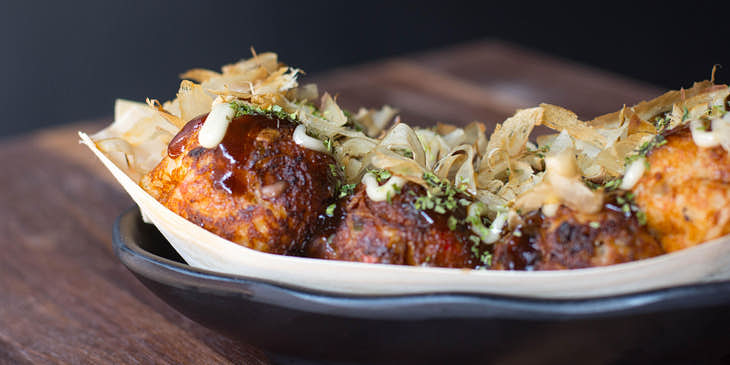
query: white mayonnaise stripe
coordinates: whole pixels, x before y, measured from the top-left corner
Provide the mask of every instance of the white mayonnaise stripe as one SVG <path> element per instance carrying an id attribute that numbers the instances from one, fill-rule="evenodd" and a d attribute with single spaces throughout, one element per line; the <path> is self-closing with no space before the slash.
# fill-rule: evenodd
<path id="1" fill-rule="evenodd" d="M 501 237 L 501 233 L 507 221 L 508 215 L 508 211 L 502 207 L 488 228 L 481 223 L 481 218 L 486 212 L 486 205 L 480 202 L 473 202 L 467 209 L 467 221 L 469 221 L 472 232 L 479 236 L 482 241 L 488 244 L 494 243 Z"/>
<path id="2" fill-rule="evenodd" d="M 718 145 L 719 141 L 714 131 L 706 131 L 704 125 L 701 121 L 697 120 L 692 120 L 690 123 L 690 128 L 692 135 L 694 141 L 697 146 L 704 147 L 713 147 Z"/>
<path id="3" fill-rule="evenodd" d="M 221 103 L 212 105 L 212 109 L 201 128 L 198 137 L 201 146 L 208 148 L 215 148 L 223 139 L 227 130 L 228 126 L 235 115 L 235 111 L 229 103 Z"/>
<path id="4" fill-rule="evenodd" d="M 646 161 L 644 157 L 640 157 L 633 161 L 627 168 L 619 188 L 625 190 L 629 190 L 633 188 L 643 175 L 646 169 Z"/>
<path id="5" fill-rule="evenodd" d="M 704 124 L 698 120 L 692 120 L 690 123 L 690 129 L 692 134 L 693 140 L 697 146 L 708 148 L 722 145 L 723 147 L 730 146 L 730 113 L 726 113 L 724 117 L 712 120 L 711 125 L 712 131 L 707 131 Z"/>
<path id="6" fill-rule="evenodd" d="M 402 187 L 406 182 L 406 180 L 396 176 L 391 176 L 383 186 L 379 185 L 374 174 L 370 173 L 367 173 L 363 176 L 362 181 L 366 187 L 366 192 L 369 198 L 373 201 L 384 201 L 388 199 L 388 196 L 393 196 L 396 194 L 396 190 Z"/>
<path id="7" fill-rule="evenodd" d="M 306 126 L 299 124 L 295 129 L 292 136 L 293 139 L 296 144 L 309 149 L 325 153 L 329 152 L 321 140 L 311 137 L 306 134 Z"/>

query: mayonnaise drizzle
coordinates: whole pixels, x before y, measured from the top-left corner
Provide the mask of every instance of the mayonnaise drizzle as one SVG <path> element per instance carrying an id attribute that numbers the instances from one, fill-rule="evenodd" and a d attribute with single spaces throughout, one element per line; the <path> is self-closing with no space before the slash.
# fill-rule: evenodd
<path id="1" fill-rule="evenodd" d="M 706 148 L 715 147 L 721 145 L 725 148 L 730 145 L 730 113 L 726 113 L 724 117 L 712 120 L 711 125 L 712 130 L 710 131 L 705 130 L 704 125 L 700 120 L 694 120 L 690 121 L 690 128 L 694 142 L 697 146 Z"/>
<path id="2" fill-rule="evenodd" d="M 690 128 L 692 135 L 694 141 L 697 146 L 704 147 L 713 147 L 718 145 L 719 141 L 714 131 L 706 131 L 704 125 L 701 121 L 697 120 L 691 120 L 690 123 Z"/>
<path id="3" fill-rule="evenodd" d="M 214 100 L 211 110 L 200 130 L 198 137 L 201 146 L 208 148 L 215 148 L 221 143 L 226 133 L 228 127 L 235 115 L 235 110 L 228 99 L 223 98 L 220 96 Z M 298 125 L 293 132 L 292 138 L 297 145 L 316 151 L 325 153 L 329 152 L 324 144 L 321 140 L 311 137 L 306 132 L 306 127 L 303 125 Z"/>
<path id="4" fill-rule="evenodd" d="M 541 212 L 547 217 L 554 217 L 558 210 L 560 206 L 560 204 L 556 203 L 551 203 L 547 204 L 544 204 L 541 208 Z"/>
<path id="5" fill-rule="evenodd" d="M 396 194 L 398 189 L 402 187 L 406 183 L 405 179 L 395 176 L 391 176 L 384 185 L 379 185 L 376 176 L 369 172 L 363 175 L 362 182 L 366 187 L 366 192 L 371 201 L 384 201 Z"/>
<path id="6" fill-rule="evenodd" d="M 311 137 L 306 134 L 306 126 L 299 124 L 295 129 L 292 136 L 293 139 L 296 144 L 309 149 L 320 152 L 327 153 L 328 151 L 326 147 L 322 141 L 318 139 Z"/>
<path id="7" fill-rule="evenodd" d="M 640 157 L 635 160 L 627 167 L 619 188 L 625 190 L 629 190 L 633 188 L 643 175 L 646 169 L 646 160 L 644 157 Z"/>
<path id="8" fill-rule="evenodd" d="M 217 103 L 213 102 L 212 108 L 200 130 L 198 136 L 199 141 L 202 146 L 209 149 L 217 147 L 223 139 L 230 123 L 235 115 L 235 111 L 230 103 Z"/>
<path id="9" fill-rule="evenodd" d="M 486 243 L 493 243 L 497 241 L 501 237 L 501 233 L 507 221 L 508 216 L 508 212 L 498 212 L 494 220 L 490 225 L 489 230 L 489 235 L 485 238 L 481 239 Z"/>
<path id="10" fill-rule="evenodd" d="M 467 220 L 470 221 L 470 227 L 473 232 L 478 235 L 482 242 L 489 244 L 496 242 L 501 236 L 502 231 L 507 221 L 508 215 L 508 211 L 503 208 L 498 211 L 496 216 L 488 228 L 481 223 L 481 216 L 485 214 L 486 207 L 487 206 L 480 202 L 473 202 L 467 209 Z"/>

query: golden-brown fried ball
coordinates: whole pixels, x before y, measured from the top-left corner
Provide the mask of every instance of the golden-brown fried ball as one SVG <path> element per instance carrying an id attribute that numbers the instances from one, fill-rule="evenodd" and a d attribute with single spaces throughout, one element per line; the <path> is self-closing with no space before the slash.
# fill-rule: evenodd
<path id="1" fill-rule="evenodd" d="M 207 149 L 199 145 L 198 132 L 207 116 L 202 116 L 189 122 L 170 143 L 167 155 L 158 166 L 142 179 L 140 185 L 155 198 L 177 214 L 214 233 L 241 245 L 261 251 L 280 254 L 296 254 L 312 232 L 320 215 L 334 198 L 336 178 L 329 166 L 336 163 L 331 156 L 299 146 L 291 138 L 296 125 L 290 121 L 262 115 L 245 115 L 232 120 L 223 140 L 216 148 Z"/>
<path id="2" fill-rule="evenodd" d="M 334 215 L 339 218 L 329 230 L 325 230 L 319 238 L 312 241 L 308 249 L 308 256 L 327 259 L 375 263 L 465 268 L 474 268 L 482 264 L 477 256 L 479 251 L 472 252 L 473 242 L 469 240 L 471 233 L 464 224 L 448 225 L 449 217 L 453 214 L 463 218 L 465 211 L 461 206 L 456 212 L 443 214 L 416 209 L 415 204 L 417 197 L 427 194 L 424 187 L 408 182 L 397 195 L 393 196 L 390 202 L 384 201 L 377 202 L 369 199 L 364 184 L 359 184 L 352 196 L 342 201 Z"/>
<path id="3" fill-rule="evenodd" d="M 561 206 L 553 217 L 546 217 L 538 210 L 527 214 L 522 224 L 495 244 L 493 269 L 508 270 L 550 270 L 583 268 L 609 265 L 652 257 L 663 253 L 660 245 L 637 220 L 634 216 L 628 216 L 617 207 L 608 203 L 599 213 L 591 214 L 577 212 L 565 206 Z"/>
<path id="4" fill-rule="evenodd" d="M 664 136 L 666 143 L 656 148 L 647 155 L 649 168 L 633 188 L 636 203 L 646 214 L 648 225 L 653 233 L 657 236 L 666 251 L 671 252 L 695 245 L 730 233 L 730 155 L 721 147 L 706 148 L 698 147 L 693 141 L 691 132 L 686 125 L 667 132 Z"/>

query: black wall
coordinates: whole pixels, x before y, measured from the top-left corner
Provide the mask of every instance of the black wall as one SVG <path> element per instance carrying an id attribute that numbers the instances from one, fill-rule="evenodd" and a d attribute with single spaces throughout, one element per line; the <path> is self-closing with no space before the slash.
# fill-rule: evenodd
<path id="1" fill-rule="evenodd" d="M 249 56 L 249 47 L 279 52 L 281 60 L 312 73 L 340 66 L 481 38 L 498 38 L 670 88 L 690 85 L 692 81 L 708 78 L 713 64 L 730 65 L 728 11 L 721 3 L 687 3 L 681 6 L 669 1 L 650 5 L 589 2 L 579 8 L 554 1 L 537 5 L 528 2 L 390 1 L 319 2 L 315 1 L 104 1 L 80 0 L 76 1 L 15 2 L 3 5 L 0 14 L 0 45 L 3 55 L 0 59 L 0 106 L 5 116 L 0 123 L 0 136 L 22 132 L 45 126 L 111 115 L 114 99 L 119 97 L 141 100 L 148 96 L 165 100 L 173 97 L 178 85 L 177 74 L 193 67 L 213 68 Z M 717 75 L 720 82 L 730 82 L 730 72 L 722 68 Z"/>

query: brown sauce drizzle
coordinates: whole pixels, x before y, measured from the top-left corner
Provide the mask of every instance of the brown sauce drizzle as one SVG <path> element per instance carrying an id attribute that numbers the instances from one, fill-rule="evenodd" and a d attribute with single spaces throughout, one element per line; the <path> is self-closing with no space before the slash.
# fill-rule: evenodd
<path id="1" fill-rule="evenodd" d="M 198 132 L 207 118 L 207 114 L 191 119 L 169 143 L 167 153 L 170 158 L 176 158 L 186 153 L 204 153 L 211 151 L 223 158 L 213 159 L 214 165 L 210 170 L 215 186 L 233 195 L 246 194 L 249 186 L 254 183 L 255 175 L 251 172 L 258 161 L 268 158 L 279 152 L 278 148 L 288 148 L 279 146 L 272 147 L 273 142 L 283 135 L 291 136 L 296 125 L 289 121 L 262 115 L 243 115 L 232 120 L 221 143 L 215 149 L 207 149 L 200 147 L 197 141 L 191 141 Z M 261 132 L 267 129 L 277 130 L 282 133 L 266 133 L 267 138 L 257 138 Z M 186 150 L 192 148 L 191 152 Z"/>
<path id="2" fill-rule="evenodd" d="M 524 216 L 524 224 L 519 225 L 515 230 L 520 232 L 520 235 L 510 234 L 506 241 L 496 243 L 503 246 L 499 248 L 507 250 L 503 257 L 507 259 L 502 262 L 505 270 L 525 270 L 530 271 L 535 269 L 535 265 L 541 260 L 542 254 L 538 247 L 539 235 L 544 217 L 540 210 L 535 210 Z"/>
<path id="3" fill-rule="evenodd" d="M 278 149 L 270 145 L 276 140 L 262 140 L 256 139 L 260 132 L 266 129 L 277 129 L 283 132 L 287 129 L 290 136 L 294 128 L 294 124 L 288 121 L 275 119 L 260 115 L 244 115 L 233 120 L 220 144 L 216 148 L 216 153 L 221 154 L 224 159 L 217 159 L 222 163 L 213 172 L 215 180 L 214 184 L 234 195 L 244 194 L 248 192 L 250 186 L 255 186 L 254 181 L 258 178 L 251 172 L 255 170 L 255 164 L 261 160 L 277 153 Z"/>
<path id="4" fill-rule="evenodd" d="M 539 269 L 537 265 L 543 260 L 543 253 L 539 246 L 539 240 L 546 239 L 540 235 L 548 232 L 548 226 L 544 223 L 547 218 L 539 209 L 527 213 L 523 218 L 523 223 L 514 228 L 513 234 L 509 234 L 497 243 L 500 250 L 506 250 L 500 255 L 502 270 L 525 270 L 529 271 Z M 604 204 L 604 209 L 622 215 L 625 220 L 633 220 L 633 212 L 626 212 L 621 208 L 625 203 L 618 203 L 619 194 L 615 192 L 608 192 Z M 581 241 L 573 239 L 571 226 L 568 222 L 564 222 L 555 230 L 559 237 L 558 242 L 574 242 Z M 514 232 L 521 233 L 515 236 Z"/>
<path id="5" fill-rule="evenodd" d="M 173 137 L 168 146 L 167 153 L 170 158 L 174 159 L 180 156 L 186 152 L 186 144 L 190 135 L 196 133 L 200 129 L 207 117 L 207 113 L 191 120 L 183 126 L 183 128 Z"/>
<path id="6" fill-rule="evenodd" d="M 292 252 L 292 255 L 302 257 L 308 257 L 321 258 L 326 256 L 325 252 L 330 252 L 333 250 L 331 245 L 339 227 L 345 220 L 346 215 L 345 210 L 347 199 L 341 199 L 335 203 L 336 207 L 331 217 L 322 212 L 318 215 L 315 228 L 310 231 L 308 236 L 304 240 L 305 243 L 300 251 L 296 252 Z"/>

